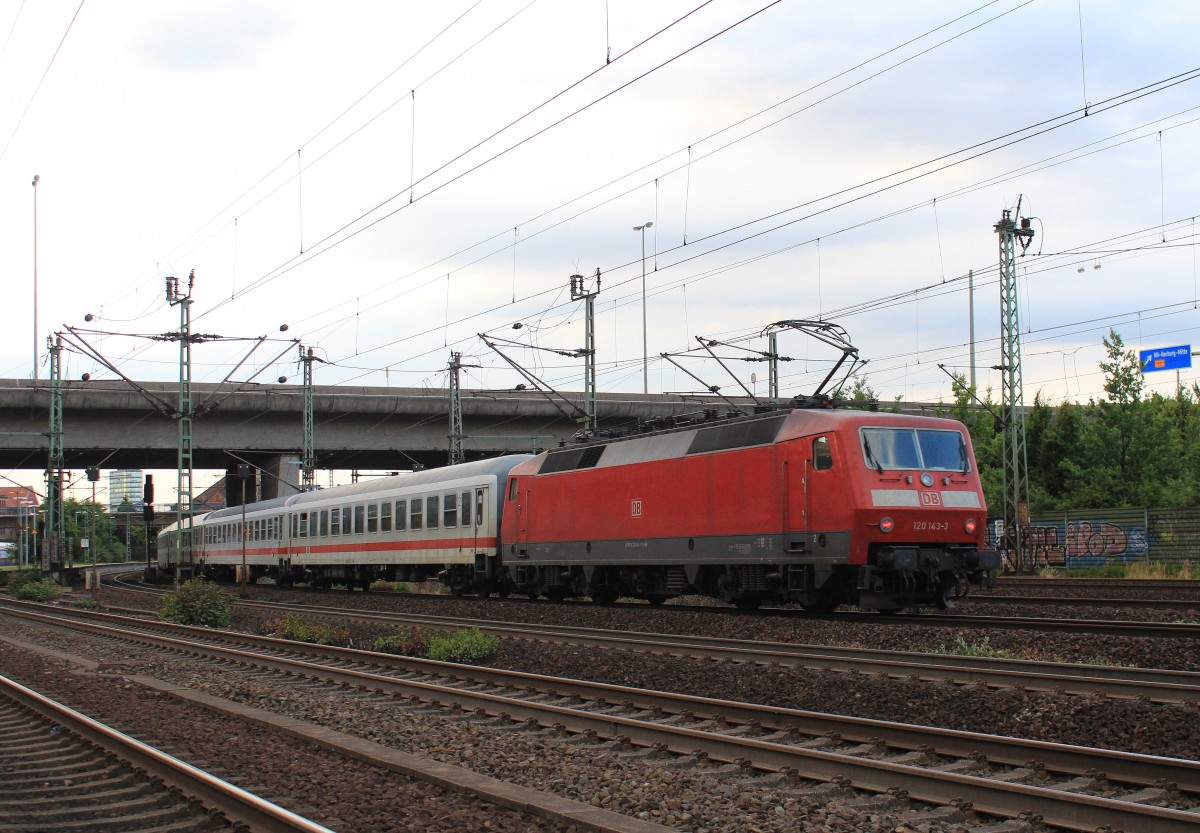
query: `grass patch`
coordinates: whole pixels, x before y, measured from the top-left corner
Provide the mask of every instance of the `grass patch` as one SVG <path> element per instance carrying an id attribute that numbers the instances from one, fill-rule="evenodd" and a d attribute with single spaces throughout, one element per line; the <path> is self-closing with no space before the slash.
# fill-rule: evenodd
<path id="1" fill-rule="evenodd" d="M 268 623 L 267 628 L 269 633 L 275 637 L 320 645 L 345 644 L 348 640 L 348 632 L 325 622 L 306 619 L 294 613 L 287 613 L 281 618 Z"/>
<path id="2" fill-rule="evenodd" d="M 98 608 L 98 603 L 94 600 L 90 598 L 78 598 L 70 601 L 70 607 L 78 609 L 92 610 Z"/>
<path id="3" fill-rule="evenodd" d="M 415 587 L 413 583 L 404 581 L 392 582 L 385 580 L 376 580 L 370 586 L 370 590 L 376 592 L 411 593 L 415 592 Z"/>
<path id="4" fill-rule="evenodd" d="M 936 654 L 957 655 L 962 656 L 1000 658 L 1004 659 L 1013 658 L 1013 653 L 1005 649 L 993 648 L 990 644 L 989 638 L 985 636 L 981 642 L 968 642 L 964 636 L 958 635 L 950 646 L 942 645 L 934 649 L 929 653 Z"/>
<path id="5" fill-rule="evenodd" d="M 372 649 L 377 652 L 395 654 L 403 656 L 420 657 L 427 656 L 430 637 L 428 633 L 418 630 L 413 631 L 401 630 L 391 634 L 380 635 L 374 640 Z"/>
<path id="6" fill-rule="evenodd" d="M 450 632 L 439 632 L 430 637 L 427 653 L 428 658 L 441 661 L 465 663 L 479 662 L 488 659 L 494 654 L 499 643 L 497 638 L 482 633 L 476 627 Z"/>

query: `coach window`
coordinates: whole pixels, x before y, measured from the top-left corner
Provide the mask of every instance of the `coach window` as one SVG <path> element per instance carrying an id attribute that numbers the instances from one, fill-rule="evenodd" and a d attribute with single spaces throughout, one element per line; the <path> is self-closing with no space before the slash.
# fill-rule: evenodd
<path id="1" fill-rule="evenodd" d="M 438 528 L 439 514 L 439 496 L 429 496 L 426 500 L 426 520 L 427 528 L 432 529 Z"/>
<path id="2" fill-rule="evenodd" d="M 813 442 L 813 461 L 814 469 L 819 470 L 828 470 L 833 468 L 833 459 L 828 437 L 817 437 Z"/>
<path id="3" fill-rule="evenodd" d="M 422 529 L 422 498 L 415 498 L 410 501 L 410 527 L 413 531 Z"/>
<path id="4" fill-rule="evenodd" d="M 354 531 L 356 535 L 363 534 L 365 527 L 365 508 L 362 504 L 354 506 Z"/>
<path id="5" fill-rule="evenodd" d="M 457 510 L 457 494 L 444 494 L 442 499 L 443 515 L 443 526 L 446 528 L 453 528 L 458 525 Z"/>
<path id="6" fill-rule="evenodd" d="M 305 511 L 299 514 L 299 523 L 298 538 L 306 538 L 308 529 L 308 515 Z"/>
<path id="7" fill-rule="evenodd" d="M 461 523 L 463 527 L 471 527 L 471 492 L 463 492 L 461 495 Z"/>
<path id="8" fill-rule="evenodd" d="M 395 527 L 396 531 L 403 531 L 406 529 L 407 515 L 407 500 L 402 500 L 395 501 Z"/>
<path id="9" fill-rule="evenodd" d="M 373 534 L 379 532 L 378 519 L 379 506 L 375 502 L 367 505 L 366 509 L 367 517 L 367 527 L 366 531 Z"/>
<path id="10" fill-rule="evenodd" d="M 329 515 L 330 514 L 328 510 L 322 510 L 320 513 L 320 537 L 329 537 L 329 524 L 330 520 Z"/>
<path id="11" fill-rule="evenodd" d="M 350 507 L 343 507 L 341 510 L 341 521 L 342 535 L 345 536 L 352 534 L 351 517 L 351 511 Z"/>
<path id="12" fill-rule="evenodd" d="M 392 503 L 389 501 L 384 501 L 380 506 L 380 532 L 391 532 Z"/>
<path id="13" fill-rule="evenodd" d="M 331 513 L 330 526 L 330 535 L 333 537 L 338 537 L 341 533 L 341 514 L 340 509 L 334 508 Z"/>

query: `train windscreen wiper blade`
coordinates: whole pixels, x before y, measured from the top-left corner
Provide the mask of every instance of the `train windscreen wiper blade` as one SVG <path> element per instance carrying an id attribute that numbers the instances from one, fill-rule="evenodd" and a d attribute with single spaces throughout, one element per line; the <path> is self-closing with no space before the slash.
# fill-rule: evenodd
<path id="1" fill-rule="evenodd" d="M 863 443 L 864 449 L 868 463 L 869 465 L 873 461 L 879 474 L 883 475 L 883 467 L 873 453 L 871 447 L 869 440 L 864 437 Z"/>

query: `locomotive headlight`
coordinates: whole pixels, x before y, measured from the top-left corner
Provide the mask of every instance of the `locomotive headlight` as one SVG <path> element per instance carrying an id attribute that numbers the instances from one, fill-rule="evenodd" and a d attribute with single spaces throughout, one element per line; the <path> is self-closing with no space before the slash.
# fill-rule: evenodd
<path id="1" fill-rule="evenodd" d="M 895 521 L 890 517 L 885 517 L 880 520 L 879 525 L 880 530 L 884 533 L 891 533 L 895 527 Z"/>
<path id="2" fill-rule="evenodd" d="M 974 534 L 977 528 L 977 523 L 974 518 L 970 518 L 965 521 L 964 526 L 965 532 L 968 534 Z"/>

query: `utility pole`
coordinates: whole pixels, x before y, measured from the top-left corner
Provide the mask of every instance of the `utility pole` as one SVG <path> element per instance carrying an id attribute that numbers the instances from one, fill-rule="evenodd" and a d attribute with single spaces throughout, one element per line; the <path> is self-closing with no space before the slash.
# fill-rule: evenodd
<path id="1" fill-rule="evenodd" d="M 96 484 L 100 477 L 100 471 L 98 467 L 86 467 L 87 480 L 91 483 L 92 493 L 92 505 L 89 512 L 90 526 L 90 531 L 88 540 L 92 570 L 91 581 L 92 598 L 94 602 L 98 600 L 99 576 L 97 568 L 97 559 L 95 530 L 96 522 Z"/>
<path id="2" fill-rule="evenodd" d="M 1021 572 L 1033 565 L 1025 563 L 1023 533 L 1027 520 L 1028 481 L 1018 300 L 1018 285 L 1016 271 L 1016 248 L 1019 244 L 1023 255 L 1035 234 L 1028 218 L 1020 218 L 1020 199 L 1016 210 L 1019 226 L 1008 209 L 1003 210 L 1002 219 L 993 226 L 999 240 L 999 264 L 1001 315 L 1001 363 L 999 369 L 1002 375 L 1003 453 L 1004 525 L 1002 548 L 1014 570 Z"/>
<path id="3" fill-rule="evenodd" d="M 169 306 L 180 306 L 180 325 L 177 336 L 180 345 L 179 364 L 179 398 L 176 418 L 179 422 L 177 494 L 177 508 L 176 515 L 179 540 L 179 579 L 189 579 L 193 570 L 191 537 L 193 528 L 192 501 L 193 455 L 192 451 L 193 431 L 193 415 L 191 381 L 191 295 L 194 284 L 194 269 L 188 277 L 187 293 L 180 292 L 179 279 L 175 277 L 166 277 L 166 296 Z"/>
<path id="4" fill-rule="evenodd" d="M 977 390 L 976 369 L 976 353 L 974 307 L 974 284 L 973 269 L 968 272 L 969 324 L 969 384 L 973 393 Z"/>
<path id="5" fill-rule="evenodd" d="M 449 366 L 449 413 L 450 417 L 449 432 L 449 464 L 454 465 L 465 462 L 464 433 L 462 415 L 460 372 L 464 367 L 479 367 L 479 365 L 466 365 L 462 363 L 462 353 L 452 351 Z"/>
<path id="6" fill-rule="evenodd" d="M 57 334 L 49 344 L 50 360 L 50 410 L 48 467 L 46 472 L 47 482 L 47 513 L 43 543 L 42 570 L 48 572 L 62 568 L 63 534 L 64 529 L 62 488 L 64 483 L 63 420 L 61 365 L 62 340 L 61 334 Z"/>
<path id="7" fill-rule="evenodd" d="M 313 370 L 312 363 L 325 361 L 315 356 L 313 347 L 305 349 L 303 345 L 299 345 L 299 359 L 303 366 L 304 412 L 304 446 L 301 460 L 302 466 L 302 491 L 312 491 L 316 489 L 315 474 L 316 462 Z"/>
<path id="8" fill-rule="evenodd" d="M 773 331 L 768 334 L 768 343 L 769 397 L 773 400 L 779 399 L 779 370 L 778 366 L 779 358 L 777 346 L 777 333 Z"/>
<path id="9" fill-rule="evenodd" d="M 587 291 L 584 277 L 577 274 L 570 277 L 570 288 L 572 300 L 585 300 L 585 346 L 581 352 L 585 360 L 585 373 L 584 386 L 586 421 L 587 430 L 595 432 L 598 427 L 596 396 L 596 356 L 595 333 L 595 299 L 600 292 L 601 274 L 598 267 L 595 274 L 595 285 L 591 292 Z"/>

